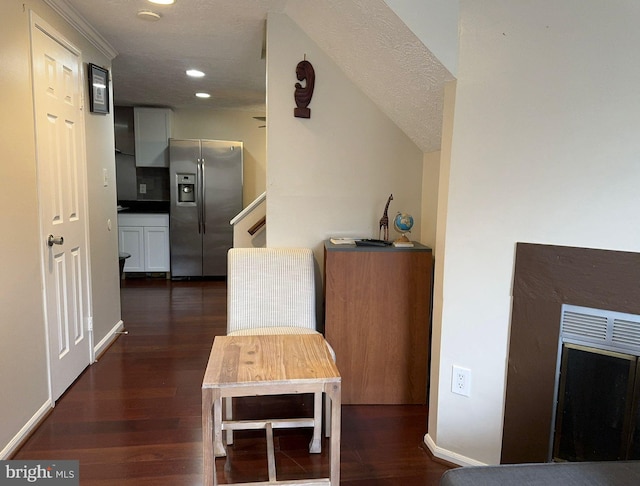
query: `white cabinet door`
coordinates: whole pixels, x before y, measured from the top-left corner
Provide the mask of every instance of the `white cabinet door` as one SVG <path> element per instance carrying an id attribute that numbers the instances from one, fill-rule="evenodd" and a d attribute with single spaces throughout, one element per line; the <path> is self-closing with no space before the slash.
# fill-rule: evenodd
<path id="1" fill-rule="evenodd" d="M 169 242 L 169 236 L 168 227 L 144 227 L 145 255 L 145 267 L 147 272 L 166 272 L 170 271 Z"/>
<path id="2" fill-rule="evenodd" d="M 145 272 L 145 267 L 144 234 L 143 227 L 126 227 L 119 226 L 119 251 L 123 253 L 129 253 L 131 256 L 125 260 L 124 272 Z"/>
<path id="3" fill-rule="evenodd" d="M 172 112 L 170 109 L 150 108 L 144 108 L 134 107 L 134 120 L 135 152 L 136 166 L 141 167 L 169 167 L 168 141 L 171 136 L 171 124 Z"/>

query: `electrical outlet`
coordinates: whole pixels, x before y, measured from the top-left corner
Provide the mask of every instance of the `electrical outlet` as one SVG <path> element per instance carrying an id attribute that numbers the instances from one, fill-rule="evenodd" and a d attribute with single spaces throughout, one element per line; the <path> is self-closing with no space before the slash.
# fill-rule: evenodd
<path id="1" fill-rule="evenodd" d="M 468 397 L 470 396 L 471 386 L 471 370 L 454 365 L 452 369 L 452 378 L 451 391 L 457 394 Z"/>
<path id="2" fill-rule="evenodd" d="M 139 193 L 142 194 L 146 194 L 147 190 L 147 188 L 146 184 L 141 183 L 139 186 Z"/>

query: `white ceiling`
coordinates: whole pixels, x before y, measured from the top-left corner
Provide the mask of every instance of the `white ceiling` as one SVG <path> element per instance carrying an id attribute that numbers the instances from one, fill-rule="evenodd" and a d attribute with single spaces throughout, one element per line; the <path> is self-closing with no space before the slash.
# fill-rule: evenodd
<path id="1" fill-rule="evenodd" d="M 144 0 L 49 0 L 86 20 L 118 53 L 111 64 L 115 104 L 169 106 L 175 108 L 204 105 L 217 108 L 265 112 L 265 61 L 262 57 L 265 20 L 269 12 L 284 13 L 290 16 L 311 39 L 328 54 L 353 82 L 357 85 L 426 153 L 440 148 L 443 93 L 444 82 L 454 78 L 382 0 L 178 0 L 171 6 L 154 5 Z M 160 21 L 141 20 L 136 16 L 139 10 L 151 10 L 161 15 Z M 198 68 L 208 74 L 199 80 L 185 77 L 184 71 L 189 68 Z M 208 91 L 213 97 L 204 101 L 194 97 L 195 91 Z"/>

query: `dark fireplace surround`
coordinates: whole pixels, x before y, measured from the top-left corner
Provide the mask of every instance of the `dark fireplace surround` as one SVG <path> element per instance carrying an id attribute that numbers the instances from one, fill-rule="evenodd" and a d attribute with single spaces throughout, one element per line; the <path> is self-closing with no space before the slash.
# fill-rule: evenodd
<path id="1" fill-rule="evenodd" d="M 640 253 L 522 243 L 518 243 L 516 249 L 509 351 L 501 463 L 548 462 L 552 430 L 556 370 L 562 303 L 640 315 Z"/>

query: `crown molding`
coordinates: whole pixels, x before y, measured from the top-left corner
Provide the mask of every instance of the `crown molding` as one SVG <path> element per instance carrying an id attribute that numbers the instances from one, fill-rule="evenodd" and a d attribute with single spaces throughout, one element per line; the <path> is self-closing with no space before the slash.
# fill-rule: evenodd
<path id="1" fill-rule="evenodd" d="M 119 54 L 100 34 L 92 25 L 88 23 L 86 19 L 64 0 L 44 0 L 44 2 L 69 23 L 73 27 L 77 30 L 94 46 L 111 61 Z"/>

